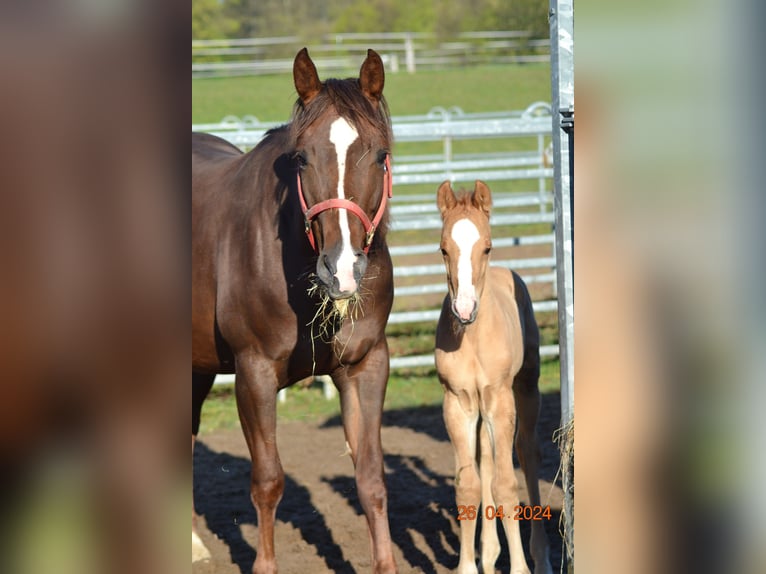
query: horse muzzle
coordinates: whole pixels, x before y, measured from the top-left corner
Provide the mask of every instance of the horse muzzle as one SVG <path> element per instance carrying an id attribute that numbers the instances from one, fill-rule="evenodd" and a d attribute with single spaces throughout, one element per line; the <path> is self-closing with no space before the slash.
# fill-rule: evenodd
<path id="1" fill-rule="evenodd" d="M 467 325 L 473 323 L 476 319 L 478 311 L 478 301 L 475 299 L 466 299 L 458 297 L 452 299 L 450 308 L 455 317 L 457 318 L 461 325 Z"/>
<path id="2" fill-rule="evenodd" d="M 316 273 L 319 280 L 328 296 L 333 299 L 343 299 L 351 297 L 356 293 L 366 270 L 367 264 L 367 256 L 361 251 L 353 254 L 343 253 L 338 249 L 321 252 L 317 260 Z"/>

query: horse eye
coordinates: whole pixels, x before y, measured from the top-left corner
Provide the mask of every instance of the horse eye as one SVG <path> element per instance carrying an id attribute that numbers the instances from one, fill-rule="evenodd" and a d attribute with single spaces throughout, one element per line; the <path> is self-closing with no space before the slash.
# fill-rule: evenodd
<path id="1" fill-rule="evenodd" d="M 386 158 L 389 154 L 390 153 L 386 150 L 379 150 L 377 154 L 377 163 L 385 168 L 385 162 Z"/>
<path id="2" fill-rule="evenodd" d="M 441 253 L 444 256 L 442 257 L 447 257 L 447 252 L 444 248 L 440 249 Z"/>
<path id="3" fill-rule="evenodd" d="M 301 168 L 306 166 L 308 162 L 304 151 L 296 151 L 293 155 L 293 159 L 297 165 L 297 166 Z"/>
<path id="4" fill-rule="evenodd" d="M 491 252 L 491 247 L 487 247 L 486 249 L 485 247 L 484 254 L 487 255 Z"/>

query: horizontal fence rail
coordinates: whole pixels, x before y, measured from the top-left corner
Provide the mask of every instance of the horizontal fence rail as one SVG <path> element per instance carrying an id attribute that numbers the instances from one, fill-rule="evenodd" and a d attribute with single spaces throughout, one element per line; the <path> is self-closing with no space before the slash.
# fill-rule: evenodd
<path id="1" fill-rule="evenodd" d="M 389 317 L 389 326 L 413 323 L 435 323 L 439 316 L 442 298 L 447 292 L 444 267 L 439 251 L 438 234 L 442 224 L 435 201 L 436 185 L 446 180 L 472 184 L 475 179 L 493 182 L 493 209 L 490 221 L 493 231 L 492 246 L 497 256 L 492 265 L 516 270 L 529 286 L 542 285 L 553 291 L 552 298 L 533 301 L 535 314 L 556 312 L 555 285 L 555 261 L 551 180 L 553 173 L 549 163 L 547 142 L 550 138 L 551 126 L 550 106 L 543 102 L 536 102 L 523 111 L 467 114 L 458 108 L 434 108 L 428 114 L 393 118 L 393 129 L 396 142 L 441 142 L 441 153 L 422 153 L 394 154 L 394 197 L 390 206 L 391 220 L 389 238 L 390 252 L 394 260 L 395 305 L 411 300 L 415 303 L 400 306 L 421 309 L 394 310 Z M 252 148 L 275 123 L 262 123 L 252 116 L 241 118 L 230 116 L 217 123 L 193 125 L 191 129 L 215 134 L 246 150 Z M 463 139 L 485 140 L 489 138 L 525 138 L 532 141 L 527 149 L 480 153 L 453 153 L 453 142 Z M 391 369 L 433 367 L 433 353 L 413 356 L 391 356 Z M 536 183 L 537 191 L 507 191 L 512 186 L 526 185 L 525 181 Z M 558 345 L 541 346 L 541 356 L 557 356 Z M 408 240 L 398 243 L 408 233 L 431 238 L 426 242 Z M 219 376 L 215 383 L 233 381 L 232 376 Z M 422 184 L 429 184 L 430 193 L 422 193 Z M 522 249 L 517 256 L 514 249 Z"/>
<path id="2" fill-rule="evenodd" d="M 535 39 L 526 31 L 463 32 L 450 41 L 438 41 L 433 34 L 408 32 L 371 34 L 331 34 L 323 36 L 319 41 L 308 41 L 296 36 L 272 38 L 247 38 L 192 41 L 192 78 L 288 73 L 292 71 L 294 54 L 297 46 L 307 45 L 315 63 L 319 68 L 335 73 L 358 71 L 359 60 L 366 55 L 368 47 L 374 49 L 381 55 L 388 72 L 397 73 L 402 69 L 414 74 L 418 70 L 471 65 L 545 63 L 550 62 L 550 43 L 548 39 Z"/>

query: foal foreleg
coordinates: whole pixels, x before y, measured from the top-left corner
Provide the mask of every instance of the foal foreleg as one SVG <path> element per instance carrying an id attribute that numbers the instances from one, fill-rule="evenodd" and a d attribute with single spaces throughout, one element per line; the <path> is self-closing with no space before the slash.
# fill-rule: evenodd
<path id="1" fill-rule="evenodd" d="M 519 521 L 514 520 L 514 509 L 519 505 L 518 486 L 513 464 L 512 453 L 515 424 L 515 413 L 513 397 L 510 388 L 486 388 L 481 396 L 482 418 L 486 422 L 495 464 L 495 473 L 491 488 L 494 501 L 498 508 L 502 507 L 503 515 L 502 522 L 508 543 L 511 562 L 511 574 L 529 574 L 530 570 L 527 565 L 521 541 Z"/>
<path id="2" fill-rule="evenodd" d="M 541 504 L 538 478 L 539 468 L 541 458 L 538 437 L 536 429 L 540 408 L 540 394 L 538 388 L 538 381 L 539 371 L 535 369 L 526 370 L 522 369 L 514 379 L 513 390 L 518 416 L 518 428 L 515 443 L 520 464 L 524 473 L 529 497 L 529 504 L 534 507 Z M 532 521 L 531 528 L 530 550 L 535 566 L 535 574 L 548 574 L 552 572 L 549 559 L 548 541 L 543 521 Z"/>
<path id="3" fill-rule="evenodd" d="M 490 574 L 494 572 L 494 567 L 501 550 L 499 542 L 496 523 L 494 518 L 488 518 L 488 516 L 494 517 L 496 510 L 492 493 L 492 482 L 494 478 L 494 462 L 491 444 L 486 424 L 481 422 L 479 437 L 481 491 L 482 505 L 481 512 L 483 523 L 481 534 L 481 550 L 480 557 L 482 568 L 482 572 Z"/>
<path id="4" fill-rule="evenodd" d="M 482 510 L 481 503 L 481 482 L 476 462 L 479 410 L 475 401 L 467 400 L 465 410 L 458 395 L 446 389 L 443 406 L 443 414 L 445 423 L 455 454 L 455 485 L 460 533 L 460 555 L 457 574 L 477 574 L 475 559 L 475 537 L 477 521 Z M 468 511 L 473 508 L 473 513 Z"/>
<path id="5" fill-rule="evenodd" d="M 259 540 L 253 574 L 275 574 L 277 570 L 274 545 L 274 533 L 276 510 L 284 490 L 284 474 L 278 455 L 276 441 L 276 408 L 277 378 L 271 363 L 256 357 L 238 358 L 235 390 L 240 420 L 252 459 L 251 490 L 251 498 L 257 513 Z"/>

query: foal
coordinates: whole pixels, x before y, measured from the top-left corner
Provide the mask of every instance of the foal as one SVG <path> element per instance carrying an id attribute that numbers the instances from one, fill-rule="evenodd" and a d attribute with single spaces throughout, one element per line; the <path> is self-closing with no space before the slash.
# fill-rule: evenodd
<path id="1" fill-rule="evenodd" d="M 456 472 L 455 481 L 457 506 L 465 512 L 460 521 L 461 546 L 458 574 L 477 573 L 474 552 L 476 521 L 480 515 L 486 517 L 481 536 L 481 564 L 483 573 L 493 572 L 500 548 L 494 516 L 501 520 L 508 540 L 512 574 L 529 574 L 522 546 L 518 521 L 514 519 L 514 508 L 520 505 L 512 455 L 517 410 L 519 426 L 515 441 L 518 457 L 525 476 L 531 506 L 540 506 L 538 479 L 539 451 L 536 430 L 540 401 L 538 386 L 539 370 L 539 334 L 527 288 L 519 276 L 508 269 L 488 266 L 491 247 L 490 223 L 491 192 L 483 182 L 476 180 L 474 192 L 456 195 L 446 180 L 438 189 L 437 202 L 443 221 L 441 248 L 447 271 L 449 292 L 444 301 L 437 329 L 435 356 L 438 375 L 445 391 L 443 409 L 444 419 L 455 452 Z M 550 573 L 547 538 L 541 521 L 533 521 L 530 546 L 536 573 Z"/>

